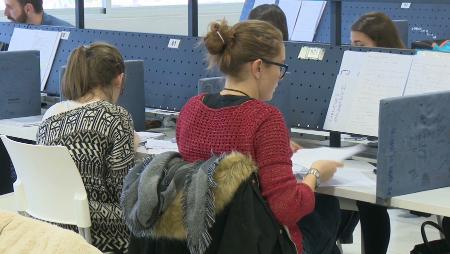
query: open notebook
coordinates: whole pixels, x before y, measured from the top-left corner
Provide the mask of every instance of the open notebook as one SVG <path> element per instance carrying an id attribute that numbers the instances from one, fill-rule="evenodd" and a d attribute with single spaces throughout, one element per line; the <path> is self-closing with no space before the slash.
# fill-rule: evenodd
<path id="1" fill-rule="evenodd" d="M 416 55 L 407 55 L 373 52 L 363 52 L 345 51 L 335 85 L 325 121 L 324 129 L 328 130 L 372 136 L 378 136 L 379 103 L 381 99 L 403 96 L 450 90 L 450 54 L 430 52 L 420 52 Z"/>

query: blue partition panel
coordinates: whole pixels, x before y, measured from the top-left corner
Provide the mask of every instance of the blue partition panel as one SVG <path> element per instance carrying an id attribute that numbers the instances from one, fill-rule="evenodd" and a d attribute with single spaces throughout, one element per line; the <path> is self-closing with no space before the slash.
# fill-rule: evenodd
<path id="1" fill-rule="evenodd" d="M 40 59 L 38 51 L 16 51 L 12 52 L 0 52 L 0 69 L 1 73 L 0 78 L 0 119 L 5 119 L 30 116 L 41 114 L 40 87 Z"/>
<path id="2" fill-rule="evenodd" d="M 379 135 L 379 142 L 377 172 L 377 197 L 385 198 L 443 187 L 450 186 L 450 114 L 450 92 L 441 92 L 422 95 L 385 99 L 380 102 Z"/>
<path id="3" fill-rule="evenodd" d="M 31 29 L 37 29 L 70 32 L 69 38 L 60 42 L 45 91 L 50 94 L 59 95 L 60 67 L 66 64 L 68 57 L 73 49 L 81 45 L 96 42 L 107 42 L 117 47 L 126 60 L 143 60 L 145 71 L 145 101 L 147 107 L 161 108 L 173 110 L 180 110 L 187 100 L 197 93 L 197 82 L 201 78 L 221 75 L 216 71 L 207 71 L 206 52 L 203 47 L 198 46 L 203 38 L 174 35 L 168 35 L 100 30 L 42 26 L 20 25 L 9 23 L 0 23 L 0 41 L 9 42 L 15 26 Z M 180 40 L 178 48 L 169 48 L 168 45 L 170 40 Z"/>

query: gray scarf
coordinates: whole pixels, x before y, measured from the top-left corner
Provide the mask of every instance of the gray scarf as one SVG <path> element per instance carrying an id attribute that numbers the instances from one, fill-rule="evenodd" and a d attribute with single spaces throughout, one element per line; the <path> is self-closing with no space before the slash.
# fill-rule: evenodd
<path id="1" fill-rule="evenodd" d="M 183 160 L 178 152 L 167 152 L 157 155 L 152 159 L 148 159 L 136 165 L 125 178 L 121 198 L 121 203 L 126 223 L 133 235 L 140 237 L 154 237 L 154 226 L 163 213 L 176 197 L 178 192 L 182 192 L 182 200 L 184 213 L 183 220 L 187 233 L 187 244 L 191 254 L 204 253 L 212 240 L 208 232 L 215 222 L 215 210 L 213 189 L 216 185 L 213 176 L 216 168 L 223 156 L 214 156 L 204 162 L 188 163 Z"/>

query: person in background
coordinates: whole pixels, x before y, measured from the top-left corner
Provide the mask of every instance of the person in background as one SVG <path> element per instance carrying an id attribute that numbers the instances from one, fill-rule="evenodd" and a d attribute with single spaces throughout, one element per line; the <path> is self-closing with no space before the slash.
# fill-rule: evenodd
<path id="1" fill-rule="evenodd" d="M 289 39 L 288 28 L 285 14 L 282 9 L 278 6 L 274 4 L 264 4 L 256 7 L 257 8 L 252 9 L 248 17 L 249 20 L 260 20 L 268 22 L 281 31 L 283 36 L 283 41 L 288 41 Z"/>
<path id="2" fill-rule="evenodd" d="M 123 58 L 119 51 L 111 45 L 100 43 L 96 43 L 89 46 L 81 46 L 72 52 L 69 58 L 62 85 L 62 94 L 67 100 L 54 105 L 47 110 L 39 127 L 37 135 L 37 144 L 46 145 L 62 145 L 66 146 L 79 170 L 88 195 L 92 223 L 91 232 L 93 241 L 91 243 L 103 252 L 123 253 L 127 251 L 129 235 L 128 230 L 123 221 L 119 202 L 122 189 L 123 179 L 135 164 L 134 131 L 131 115 L 123 108 L 115 104 L 123 90 L 125 65 Z"/>
<path id="3" fill-rule="evenodd" d="M 264 4 L 252 9 L 248 17 L 249 20 L 259 20 L 268 22 L 281 31 L 283 37 L 283 41 L 288 41 L 289 36 L 288 32 L 288 28 L 285 13 L 277 5 L 273 4 Z M 292 151 L 295 152 L 302 148 L 299 144 L 295 142 L 291 138 L 290 144 Z"/>
<path id="4" fill-rule="evenodd" d="M 44 12 L 43 7 L 43 0 L 5 0 L 5 6 L 4 15 L 10 20 L 14 22 L 30 24 L 35 25 L 40 25 L 59 26 L 74 27 L 71 24 L 63 20 L 57 18 Z"/>
<path id="5" fill-rule="evenodd" d="M 226 76 L 225 88 L 218 94 L 202 94 L 191 98 L 181 111 L 177 122 L 176 137 L 179 151 L 185 161 L 190 162 L 209 159 L 212 154 L 219 154 L 235 151 L 251 156 L 258 166 L 258 175 L 261 192 L 279 223 L 287 226 L 299 253 L 308 253 L 308 242 L 303 240 L 301 231 L 297 223 L 306 215 L 312 212 L 315 206 L 314 191 L 319 180 L 325 181 L 331 178 L 340 163 L 332 161 L 316 161 L 309 172 L 299 183 L 293 174 L 291 161 L 292 151 L 289 144 L 289 135 L 281 111 L 265 102 L 271 99 L 280 79 L 284 77 L 288 67 L 284 64 L 285 58 L 285 51 L 281 32 L 269 23 L 256 20 L 249 20 L 230 27 L 225 21 L 211 24 L 210 30 L 203 41 L 208 51 L 210 66 L 218 66 Z"/>
<path id="6" fill-rule="evenodd" d="M 373 13 L 368 13 L 360 17 L 351 27 L 351 42 L 352 46 L 369 47 L 374 47 L 397 48 L 401 49 L 405 48 L 405 44 L 401 39 L 398 31 L 394 23 L 388 16 L 383 13 L 379 12 L 371 12 Z"/>
<path id="7" fill-rule="evenodd" d="M 351 27 L 351 46 L 372 47 L 398 48 L 400 49 L 405 48 L 404 44 L 401 39 L 396 27 L 390 18 L 382 12 L 372 12 L 361 16 Z M 358 207 L 365 252 L 367 254 L 380 254 L 387 253 L 390 237 L 390 220 L 387 208 L 379 205 L 358 201 L 357 204 Z"/>

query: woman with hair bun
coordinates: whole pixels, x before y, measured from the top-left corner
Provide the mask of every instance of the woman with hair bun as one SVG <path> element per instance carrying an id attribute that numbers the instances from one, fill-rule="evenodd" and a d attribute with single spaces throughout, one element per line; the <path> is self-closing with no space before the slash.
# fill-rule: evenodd
<path id="1" fill-rule="evenodd" d="M 256 162 L 261 192 L 279 223 L 287 227 L 300 254 L 304 250 L 301 230 L 297 223 L 306 215 L 312 212 L 315 206 L 314 191 L 319 182 L 329 180 L 341 163 L 333 161 L 316 161 L 303 180 L 298 183 L 293 174 L 288 131 L 282 114 L 277 108 L 264 102 L 271 99 L 279 81 L 286 73 L 288 66 L 284 64 L 285 58 L 285 50 L 281 32 L 268 22 L 249 20 L 230 27 L 225 21 L 210 24 L 210 30 L 204 39 L 204 44 L 208 51 L 209 67 L 218 66 L 226 76 L 225 88 L 218 94 L 202 94 L 191 98 L 181 111 L 177 124 L 176 137 L 179 151 L 185 161 L 191 162 L 210 159 L 211 155 L 237 151 L 249 156 Z"/>

